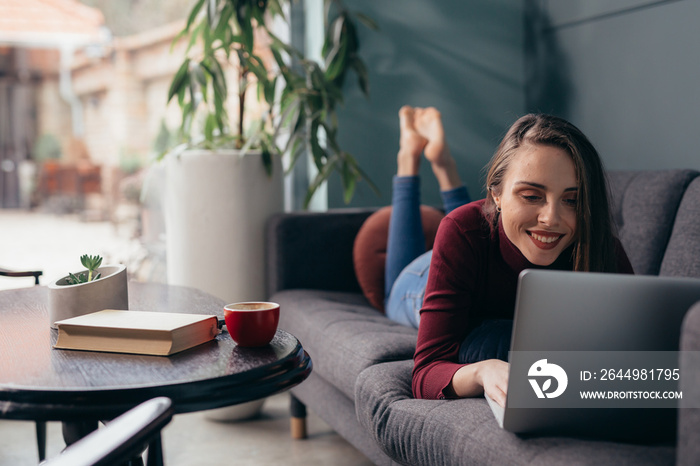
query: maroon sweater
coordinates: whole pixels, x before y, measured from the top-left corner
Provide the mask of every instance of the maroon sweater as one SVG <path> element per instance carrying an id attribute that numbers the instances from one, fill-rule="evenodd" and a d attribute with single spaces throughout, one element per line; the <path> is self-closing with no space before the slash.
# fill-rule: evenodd
<path id="1" fill-rule="evenodd" d="M 572 245 L 564 251 L 554 263 L 544 268 L 531 264 L 507 237 L 499 224 L 498 233 L 492 235 L 487 221 L 482 213 L 483 199 L 463 206 L 453 211 L 442 220 L 436 236 L 418 334 L 416 351 L 414 356 L 413 393 L 416 398 L 441 399 L 447 396 L 446 388 L 450 383 L 455 372 L 464 364 L 457 363 L 460 344 L 468 333 L 485 319 L 513 319 L 518 276 L 525 268 L 542 268 L 558 270 L 573 270 Z M 631 265 L 620 243 L 618 242 L 618 272 L 623 273 L 633 273 Z"/>

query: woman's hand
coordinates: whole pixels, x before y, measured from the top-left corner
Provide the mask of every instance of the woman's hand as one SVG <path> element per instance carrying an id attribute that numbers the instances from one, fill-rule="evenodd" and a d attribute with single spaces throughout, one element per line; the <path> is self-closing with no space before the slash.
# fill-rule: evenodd
<path id="1" fill-rule="evenodd" d="M 509 364 L 499 359 L 490 359 L 466 365 L 459 369 L 454 375 L 452 380 L 451 387 L 457 397 L 470 397 L 479 395 L 485 393 L 497 403 L 501 406 L 505 407 L 509 370 Z"/>
<path id="2" fill-rule="evenodd" d="M 479 362 L 485 364 L 477 371 L 477 375 L 480 379 L 479 382 L 486 394 L 502 407 L 505 407 L 509 372 L 509 364 L 499 359 L 491 359 Z"/>

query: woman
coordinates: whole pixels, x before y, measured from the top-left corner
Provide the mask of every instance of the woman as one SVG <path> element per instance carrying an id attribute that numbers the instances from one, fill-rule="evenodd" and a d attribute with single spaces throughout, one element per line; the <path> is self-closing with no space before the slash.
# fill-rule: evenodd
<path id="1" fill-rule="evenodd" d="M 487 198 L 452 209 L 440 225 L 432 253 L 421 255 L 403 271 L 392 286 L 388 272 L 394 260 L 391 247 L 401 249 L 395 232 L 405 227 L 397 223 L 391 225 L 387 258 L 387 288 L 391 289 L 387 304 L 387 315 L 397 320 L 397 315 L 411 316 L 406 307 L 396 306 L 412 285 L 417 290 L 421 284 L 414 279 L 409 285 L 404 284 L 419 275 L 411 271 L 416 263 L 425 264 L 425 257 L 431 256 L 428 274 L 419 277 L 427 281 L 420 319 L 413 377 L 413 394 L 419 398 L 447 398 L 476 396 L 485 392 L 500 405 L 505 406 L 508 367 L 505 361 L 509 345 L 518 275 L 525 268 L 632 273 L 632 268 L 620 243 L 614 236 L 605 177 L 599 156 L 587 138 L 574 126 L 560 118 L 544 115 L 526 115 L 512 125 L 489 164 L 486 183 Z M 438 113 L 434 111 L 402 109 L 402 133 L 398 177 L 394 180 L 395 196 L 403 175 L 402 154 L 413 154 L 422 143 L 427 160 L 444 171 L 436 173 L 442 190 L 448 193 L 455 191 L 454 165 L 446 146 Z M 392 221 L 405 215 L 399 198 L 399 215 L 392 214 Z M 416 139 L 408 129 L 411 123 L 414 132 L 424 139 Z M 432 112 L 434 118 L 422 118 Z"/>

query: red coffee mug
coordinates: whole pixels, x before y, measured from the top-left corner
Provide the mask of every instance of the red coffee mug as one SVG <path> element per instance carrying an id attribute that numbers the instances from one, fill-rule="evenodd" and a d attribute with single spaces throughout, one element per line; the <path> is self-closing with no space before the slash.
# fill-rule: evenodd
<path id="1" fill-rule="evenodd" d="M 224 307 L 224 313 L 225 321 L 228 332 L 233 340 L 241 347 L 255 347 L 267 345 L 273 338 L 276 332 L 279 320 L 279 312 L 280 308 L 279 304 L 270 302 L 242 302 L 238 303 L 229 304 Z"/>

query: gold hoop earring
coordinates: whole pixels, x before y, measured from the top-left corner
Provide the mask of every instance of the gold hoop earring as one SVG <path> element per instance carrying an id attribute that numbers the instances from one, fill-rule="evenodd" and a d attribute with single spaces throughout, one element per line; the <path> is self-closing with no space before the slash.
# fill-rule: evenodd
<path id="1" fill-rule="evenodd" d="M 500 215 L 501 211 L 501 207 L 499 206 L 497 206 L 496 210 Z"/>

